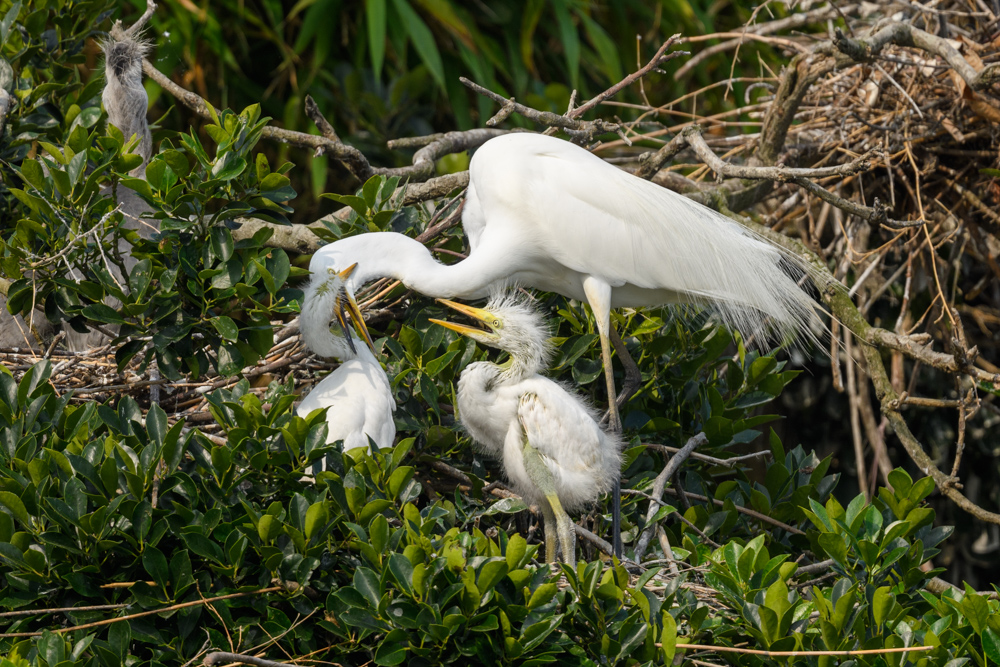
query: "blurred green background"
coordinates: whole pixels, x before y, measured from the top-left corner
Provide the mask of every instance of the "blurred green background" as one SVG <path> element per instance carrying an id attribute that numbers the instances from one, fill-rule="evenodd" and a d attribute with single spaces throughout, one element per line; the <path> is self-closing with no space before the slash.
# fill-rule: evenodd
<path id="1" fill-rule="evenodd" d="M 217 106 L 239 109 L 256 102 L 282 127 L 316 133 L 302 106 L 305 95 L 311 95 L 345 141 L 359 148 L 377 165 L 396 166 L 408 163 L 409 154 L 385 149 L 387 139 L 482 126 L 497 109 L 494 103 L 472 93 L 459 82 L 460 75 L 538 109 L 565 112 L 573 88 L 582 102 L 646 63 L 671 34 L 699 35 L 741 28 L 753 15 L 749 4 L 716 0 L 684 0 L 597 2 L 565 0 L 518 0 L 459 2 L 444 0 L 302 0 L 293 3 L 274 0 L 165 0 L 158 8 L 148 35 L 155 47 L 150 57 L 159 69 Z M 359 185 L 341 166 L 286 146 L 270 145 L 271 159 L 289 159 L 295 163 L 295 222 L 310 222 L 333 206 L 317 198 L 322 191 L 351 192 Z M 730 76 L 732 52 L 705 60 L 678 82 L 673 75 L 684 59 L 672 61 L 664 73 L 653 72 L 644 82 L 644 95 L 656 106 Z M 179 129 L 201 122 L 147 81 L 153 107 L 151 118 L 161 117 L 161 127 Z M 726 100 L 721 85 L 679 106 L 681 110 L 713 113 L 733 107 L 735 100 L 742 100 L 747 84 L 737 83 Z M 759 76 L 765 62 L 777 65 L 781 61 L 769 46 L 752 43 L 741 48 L 742 76 Z M 119 15 L 129 23 L 145 8 L 143 0 L 122 1 Z M 603 106 L 597 113 L 604 117 L 635 118 L 637 109 Z M 634 86 L 614 99 L 642 104 L 643 92 Z M 678 123 L 683 117 L 661 115 L 659 119 Z M 523 122 L 515 116 L 507 124 Z"/>

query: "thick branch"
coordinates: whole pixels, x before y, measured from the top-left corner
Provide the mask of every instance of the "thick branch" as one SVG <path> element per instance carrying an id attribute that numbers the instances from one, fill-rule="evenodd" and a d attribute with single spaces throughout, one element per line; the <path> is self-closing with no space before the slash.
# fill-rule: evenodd
<path id="1" fill-rule="evenodd" d="M 678 153 L 686 148 L 688 144 L 687 138 L 682 134 L 676 136 L 654 153 L 645 153 L 639 156 L 639 166 L 635 173 L 635 175 L 646 180 L 652 179 L 659 171 L 663 165 L 675 157 Z"/>
<path id="2" fill-rule="evenodd" d="M 918 48 L 942 58 L 973 90 L 983 90 L 1000 80 L 1000 63 L 994 63 L 977 72 L 967 60 L 945 39 L 926 32 L 907 23 L 894 22 L 884 26 L 869 37 L 862 40 L 849 39 L 838 29 L 836 33 L 835 44 L 838 50 L 857 62 L 868 62 L 878 55 L 884 47 L 890 44 Z"/>
<path id="3" fill-rule="evenodd" d="M 147 0 L 147 5 L 145 11 L 135 22 L 132 26 L 125 30 L 125 34 L 127 37 L 135 39 L 155 12 L 157 6 L 153 0 Z M 120 27 L 120 22 L 116 21 L 116 26 Z"/>
<path id="4" fill-rule="evenodd" d="M 749 166 L 735 165 L 725 162 L 715 154 L 705 141 L 700 127 L 696 125 L 685 127 L 682 135 L 701 160 L 717 173 L 725 177 L 760 180 L 769 180 L 783 182 L 796 182 L 804 178 L 821 178 L 831 176 L 845 176 L 868 172 L 872 169 L 872 159 L 884 159 L 881 149 L 873 149 L 851 162 L 828 167 L 812 168 L 797 168 L 781 166 Z"/>
<path id="5" fill-rule="evenodd" d="M 1000 374 L 991 374 L 973 365 L 971 359 L 961 360 L 952 355 L 934 351 L 928 346 L 923 345 L 923 341 L 912 337 L 902 336 L 884 329 L 872 327 L 867 331 L 867 340 L 870 344 L 879 345 L 902 352 L 908 356 L 925 364 L 946 372 L 967 374 L 976 379 L 990 384 L 1000 390 Z"/>

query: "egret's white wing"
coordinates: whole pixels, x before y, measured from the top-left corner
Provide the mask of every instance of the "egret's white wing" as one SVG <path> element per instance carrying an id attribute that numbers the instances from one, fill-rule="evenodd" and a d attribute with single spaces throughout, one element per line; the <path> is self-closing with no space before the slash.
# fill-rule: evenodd
<path id="1" fill-rule="evenodd" d="M 618 474 L 619 456 L 616 445 L 605 436 L 581 400 L 556 383 L 544 378 L 537 378 L 524 384 L 531 386 L 520 398 L 518 410 L 518 419 L 527 442 L 540 454 L 553 475 L 561 501 L 569 509 L 589 503 L 608 490 Z"/>
<path id="2" fill-rule="evenodd" d="M 578 273 L 603 279 L 613 287 L 631 286 L 663 292 L 661 301 L 713 304 L 729 323 L 757 332 L 762 329 L 763 313 L 775 319 L 778 328 L 800 335 L 812 316 L 812 301 L 780 267 L 781 252 L 728 218 L 689 199 L 620 170 L 579 147 L 549 136 L 518 133 L 496 138 L 484 145 L 473 158 L 470 176 L 487 219 L 484 240 L 495 229 L 530 240 L 560 264 Z"/>

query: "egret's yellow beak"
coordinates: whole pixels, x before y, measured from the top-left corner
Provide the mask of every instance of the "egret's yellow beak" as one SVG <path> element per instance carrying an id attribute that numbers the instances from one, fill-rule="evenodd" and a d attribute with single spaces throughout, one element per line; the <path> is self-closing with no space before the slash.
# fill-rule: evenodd
<path id="1" fill-rule="evenodd" d="M 485 324 L 492 331 L 489 331 L 452 322 L 434 319 L 429 319 L 429 321 L 477 340 L 484 342 L 489 339 L 496 338 L 498 329 L 502 328 L 502 322 L 492 313 L 486 310 L 443 299 L 436 299 L 436 301 L 444 305 Z"/>
<path id="2" fill-rule="evenodd" d="M 345 314 L 350 314 L 353 327 L 357 333 L 375 354 L 374 344 L 368 331 L 357 303 L 350 291 L 345 288 L 342 294 L 338 294 L 335 304 L 335 312 L 337 320 L 344 332 L 352 351 L 356 352 L 346 319 Z M 345 281 L 357 267 L 356 263 L 337 273 L 338 277 Z"/>

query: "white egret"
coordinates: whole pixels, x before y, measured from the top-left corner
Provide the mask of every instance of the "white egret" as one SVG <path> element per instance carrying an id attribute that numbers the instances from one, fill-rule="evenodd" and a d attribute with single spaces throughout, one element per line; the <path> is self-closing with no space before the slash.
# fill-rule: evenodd
<path id="1" fill-rule="evenodd" d="M 430 320 L 489 346 L 504 350 L 511 356 L 507 363 L 476 362 L 464 368 L 458 384 L 457 407 L 461 422 L 486 454 L 502 460 L 507 477 L 516 491 L 530 503 L 538 504 L 544 513 L 547 560 L 555 563 L 557 535 L 564 562 L 575 564 L 575 532 L 567 512 L 586 506 L 614 487 L 620 475 L 620 441 L 617 434 L 606 433 L 600 427 L 593 409 L 557 382 L 538 374 L 547 365 L 551 350 L 541 315 L 523 300 L 498 291 L 482 310 L 442 299 L 438 301 L 487 325 L 489 331 L 436 319 Z"/>
<path id="2" fill-rule="evenodd" d="M 468 258 L 450 265 L 439 264 L 423 245 L 404 235 L 388 232 L 364 234 L 339 240 L 318 250 L 309 266 L 315 274 L 357 262 L 360 266 L 345 286 L 349 293 L 375 277 L 392 277 L 422 294 L 433 297 L 473 299 L 485 297 L 491 285 L 507 280 L 584 301 L 593 309 L 601 344 L 613 429 L 620 430 L 611 360 L 610 308 L 685 303 L 714 307 L 724 322 L 759 340 L 772 330 L 791 337 L 809 336 L 809 323 L 814 317 L 812 301 L 784 270 L 782 259 L 797 261 L 727 217 L 689 199 L 616 168 L 582 148 L 548 135 L 513 133 L 490 139 L 473 155 L 463 217 L 470 248 Z M 620 535 L 616 520 L 612 535 L 616 553 L 620 553 Z"/>
<path id="3" fill-rule="evenodd" d="M 360 447 L 369 449 L 369 436 L 380 448 L 391 447 L 395 436 L 393 413 L 396 407 L 388 379 L 373 351 L 371 340 L 355 301 L 344 293 L 344 282 L 353 270 L 352 266 L 341 272 L 330 271 L 328 277 L 320 282 L 313 279 L 306 292 L 307 306 L 303 305 L 300 321 L 301 338 L 309 349 L 320 356 L 338 358 L 342 364 L 312 389 L 297 408 L 297 415 L 305 417 L 313 411 L 325 407 L 328 426 L 327 443 L 343 441 L 344 451 Z M 354 345 L 345 316 L 345 311 L 350 313 L 353 325 L 365 344 Z M 332 330 L 329 325 L 333 316 L 338 326 Z"/>

